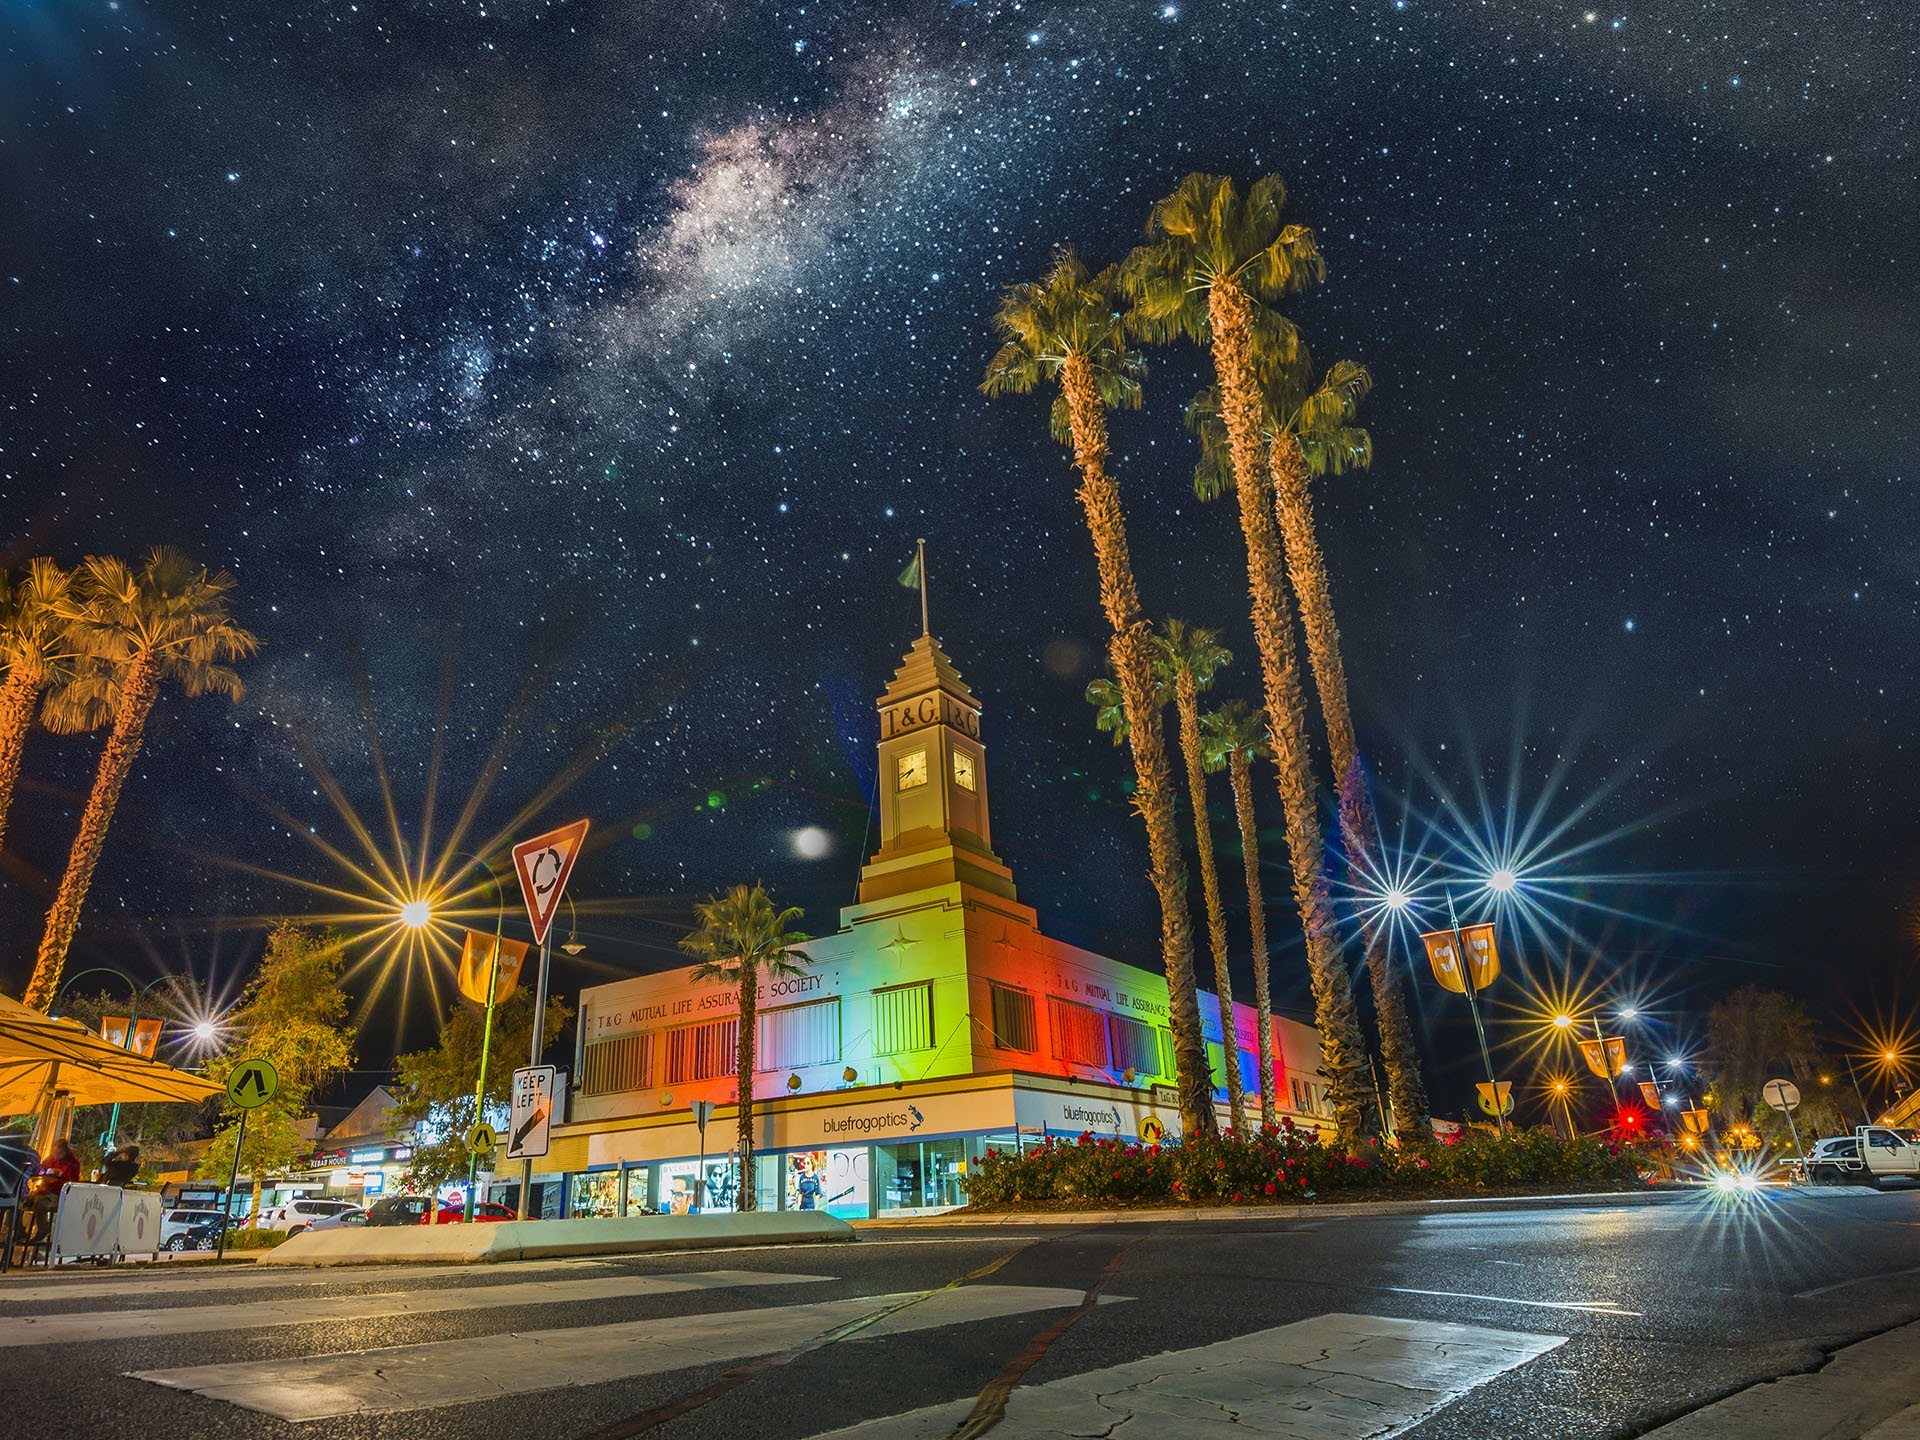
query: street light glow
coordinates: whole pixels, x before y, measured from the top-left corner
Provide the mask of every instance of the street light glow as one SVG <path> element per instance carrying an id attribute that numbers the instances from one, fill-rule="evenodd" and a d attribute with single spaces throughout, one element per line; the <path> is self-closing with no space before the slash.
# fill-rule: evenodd
<path id="1" fill-rule="evenodd" d="M 1636 1007 L 1628 1006 L 1619 1010 L 1617 1017 L 1624 1021 L 1631 1021 L 1638 1018 L 1640 1012 Z"/>
<path id="2" fill-rule="evenodd" d="M 1555 1014 L 1552 1018 L 1553 1025 L 1558 1029 L 1565 1030 L 1571 1027 L 1574 1023 L 1573 1017 L 1565 1012 Z"/>
<path id="3" fill-rule="evenodd" d="M 203 1019 L 194 1024 L 191 1031 L 192 1037 L 199 1045 L 211 1045 L 218 1035 L 218 1027 L 210 1020 Z"/>
<path id="4" fill-rule="evenodd" d="M 401 923 L 411 930 L 420 930 L 429 925 L 432 919 L 432 910 L 430 902 L 422 897 L 405 902 L 400 908 L 399 915 Z"/>
<path id="5" fill-rule="evenodd" d="M 1518 878 L 1514 870 L 1506 866 L 1502 866 L 1492 871 L 1487 878 L 1486 883 L 1488 888 L 1499 894 L 1510 894 L 1517 886 Z"/>
<path id="6" fill-rule="evenodd" d="M 1396 887 L 1388 890 L 1383 897 L 1383 902 L 1389 909 L 1397 912 L 1406 910 L 1411 904 L 1411 896 L 1403 889 Z"/>

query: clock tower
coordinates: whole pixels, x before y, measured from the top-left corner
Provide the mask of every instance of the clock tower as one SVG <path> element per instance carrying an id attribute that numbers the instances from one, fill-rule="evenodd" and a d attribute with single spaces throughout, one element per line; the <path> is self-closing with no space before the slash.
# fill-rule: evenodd
<path id="1" fill-rule="evenodd" d="M 965 883 L 1011 901 L 1015 896 L 1011 872 L 991 850 L 985 751 L 980 738 L 980 706 L 932 635 L 923 633 L 910 648 L 878 703 L 880 725 L 878 795 L 881 824 L 880 847 L 863 869 L 858 893 L 861 906 L 938 885 Z"/>

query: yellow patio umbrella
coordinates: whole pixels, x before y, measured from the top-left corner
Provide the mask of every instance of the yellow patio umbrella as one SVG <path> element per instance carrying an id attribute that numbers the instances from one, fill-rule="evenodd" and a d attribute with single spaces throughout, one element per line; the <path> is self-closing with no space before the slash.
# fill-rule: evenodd
<path id="1" fill-rule="evenodd" d="M 219 1086 L 209 1080 L 114 1045 L 73 1020 L 52 1018 L 0 995 L 0 1116 L 40 1113 L 55 1098 L 79 1106 L 118 1103 L 197 1101 L 221 1092 Z"/>

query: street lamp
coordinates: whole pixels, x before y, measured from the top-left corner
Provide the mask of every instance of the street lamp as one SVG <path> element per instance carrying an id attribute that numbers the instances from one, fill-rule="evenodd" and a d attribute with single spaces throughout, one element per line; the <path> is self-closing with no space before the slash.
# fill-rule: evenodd
<path id="1" fill-rule="evenodd" d="M 432 922 L 433 912 L 430 900 L 422 897 L 406 901 L 399 907 L 398 917 L 401 923 L 409 929 L 417 931 L 424 929 Z"/>
<path id="2" fill-rule="evenodd" d="M 177 977 L 165 974 L 142 986 L 115 966 L 89 967 L 66 978 L 58 988 L 48 1007 L 49 1017 L 55 1014 L 61 997 L 77 981 L 93 974 L 111 975 L 129 986 L 131 997 L 126 1031 L 120 1046 L 124 1050 L 134 1052 L 141 1006 L 147 995 L 160 986 L 172 983 Z M 115 1101 L 112 1106 L 108 1126 L 101 1139 L 103 1153 L 110 1153 L 115 1144 L 121 1102 Z"/>
<path id="3" fill-rule="evenodd" d="M 503 895 L 496 876 L 487 862 L 477 855 L 466 854 L 464 864 L 454 872 L 455 877 L 476 864 L 483 870 L 493 891 L 496 913 L 496 925 L 488 968 L 488 983 L 483 1025 L 483 1040 L 475 1094 L 474 1123 L 478 1126 L 483 1121 L 486 1083 L 495 1006 L 499 961 L 501 955 L 505 909 Z M 469 1169 L 463 1207 L 464 1222 L 472 1223 L 475 1210 L 475 1190 L 477 1183 L 478 1153 L 469 1145 Z M 431 907 L 426 900 L 415 900 L 402 907 L 402 922 L 418 929 L 431 919 Z M 418 919 L 409 918 L 409 911 L 417 912 Z M 437 1213 L 438 1194 L 432 1199 Z"/>

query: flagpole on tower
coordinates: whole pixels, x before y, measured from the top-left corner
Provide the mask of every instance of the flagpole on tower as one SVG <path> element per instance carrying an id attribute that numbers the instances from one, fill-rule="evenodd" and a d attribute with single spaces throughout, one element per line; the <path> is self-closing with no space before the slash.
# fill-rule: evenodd
<path id="1" fill-rule="evenodd" d="M 918 568 L 920 598 L 922 615 L 923 637 L 930 636 L 927 576 L 924 556 L 925 546 L 925 539 L 920 537 L 917 541 L 916 563 Z"/>

